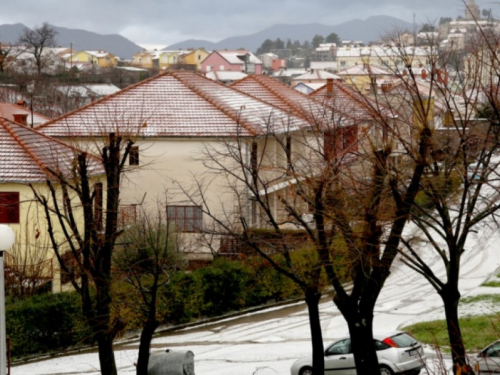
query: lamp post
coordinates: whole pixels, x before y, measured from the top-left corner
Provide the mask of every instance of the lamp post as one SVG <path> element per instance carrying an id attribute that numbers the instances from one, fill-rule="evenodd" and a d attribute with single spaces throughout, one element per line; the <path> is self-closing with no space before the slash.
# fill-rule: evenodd
<path id="1" fill-rule="evenodd" d="M 27 85 L 27 90 L 30 95 L 30 102 L 31 120 L 31 128 L 33 128 L 33 95 L 35 88 L 35 83 L 33 80 L 31 83 Z M 0 375 L 2 375 L 1 373 Z"/>
<path id="2" fill-rule="evenodd" d="M 7 350 L 6 341 L 5 316 L 5 297 L 4 274 L 4 259 L 3 255 L 5 251 L 11 248 L 14 243 L 15 235 L 12 229 L 6 225 L 0 225 L 0 375 L 6 375 L 7 365 L 7 358 L 6 354 Z"/>

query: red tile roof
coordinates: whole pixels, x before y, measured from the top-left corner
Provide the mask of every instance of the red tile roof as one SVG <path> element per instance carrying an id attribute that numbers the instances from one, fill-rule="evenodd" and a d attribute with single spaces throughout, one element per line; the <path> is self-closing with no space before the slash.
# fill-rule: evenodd
<path id="1" fill-rule="evenodd" d="M 53 178 L 51 171 L 66 173 L 70 173 L 76 150 L 73 148 L 59 141 L 42 134 L 37 131 L 30 128 L 8 120 L 0 118 L 0 183 L 6 183 L 10 182 L 19 183 L 27 183 L 42 182 Z M 90 169 L 91 174 L 97 174 L 102 173 L 102 167 L 96 158 L 92 157 Z"/>
<path id="2" fill-rule="evenodd" d="M 0 103 L 0 116 L 10 121 L 14 121 L 14 114 L 23 114 L 27 115 L 27 123 L 31 125 L 31 113 L 30 109 L 23 106 L 11 103 Z M 40 125 L 50 120 L 50 118 L 40 114 L 33 112 L 33 125 Z"/>
<path id="3" fill-rule="evenodd" d="M 294 128 L 310 126 L 304 119 L 290 113 L 281 106 L 275 106 L 257 97 L 252 96 L 192 72 L 181 71 L 164 73 L 129 87 L 121 91 L 62 116 L 43 125 L 40 130 L 49 136 L 71 136 L 82 137 L 106 134 L 110 132 L 139 134 L 146 137 L 179 136 L 220 136 L 265 134 L 270 123 L 278 130 L 284 126 Z"/>
<path id="4" fill-rule="evenodd" d="M 367 120 L 371 120 L 376 112 L 373 108 L 377 108 L 376 103 L 370 101 L 367 97 L 362 95 L 343 83 L 337 80 L 333 80 L 333 89 L 330 96 L 327 92 L 327 85 L 308 95 L 300 92 L 272 78 L 254 74 L 234 83 L 230 86 L 259 98 L 272 104 L 284 110 L 291 109 L 296 116 L 301 116 L 312 122 L 326 121 L 330 121 L 333 113 L 337 118 L 338 123 L 344 125 L 350 125 L 352 121 Z"/>
<path id="5" fill-rule="evenodd" d="M 332 80 L 332 89 L 331 93 L 328 93 L 327 85 L 309 94 L 309 96 L 333 109 L 339 116 L 345 117 L 354 120 L 368 120 L 378 118 L 382 115 L 390 117 L 393 115 L 391 113 L 387 108 L 365 95 L 363 95 L 354 89 L 343 83 L 336 80 Z"/>
<path id="6" fill-rule="evenodd" d="M 239 90 L 245 93 L 261 99 L 285 111 L 292 110 L 296 115 L 308 118 L 315 113 L 322 112 L 326 109 L 310 97 L 284 84 L 273 78 L 261 75 L 251 75 L 233 83 L 230 86 Z"/>

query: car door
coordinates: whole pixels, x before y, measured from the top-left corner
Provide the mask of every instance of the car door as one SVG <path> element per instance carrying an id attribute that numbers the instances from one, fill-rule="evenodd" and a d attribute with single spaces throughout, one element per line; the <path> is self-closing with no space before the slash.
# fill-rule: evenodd
<path id="1" fill-rule="evenodd" d="M 325 352 L 325 375 L 356 375 L 353 355 L 351 351 L 351 339 L 343 339 L 332 344 Z"/>
<path id="2" fill-rule="evenodd" d="M 479 355 L 478 361 L 479 369 L 479 373 L 482 374 L 496 373 L 500 373 L 500 341 L 497 341 L 482 351 Z"/>

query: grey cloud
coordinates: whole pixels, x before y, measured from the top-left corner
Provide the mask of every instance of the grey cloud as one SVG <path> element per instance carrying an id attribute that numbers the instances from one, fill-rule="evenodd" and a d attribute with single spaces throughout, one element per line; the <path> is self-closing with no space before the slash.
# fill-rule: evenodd
<path id="1" fill-rule="evenodd" d="M 190 38 L 197 38 L 217 41 L 229 36 L 253 33 L 278 23 L 310 23 L 317 22 L 334 25 L 357 18 L 364 19 L 372 15 L 388 14 L 411 22 L 414 12 L 418 22 L 437 20 L 442 16 L 455 17 L 463 12 L 464 4 L 458 0 L 350 0 L 256 0 L 252 1 L 222 0 L 100 0 L 70 1 L 54 0 L 50 1 L 30 0 L 23 0 L 22 10 L 18 3 L 11 1 L 1 5 L 0 23 L 23 23 L 30 27 L 46 22 L 59 26 L 84 29 L 100 33 L 119 33 L 137 43 L 162 44 L 169 44 Z M 493 12 L 498 14 L 498 5 L 485 0 L 477 0 L 479 7 L 497 7 Z"/>

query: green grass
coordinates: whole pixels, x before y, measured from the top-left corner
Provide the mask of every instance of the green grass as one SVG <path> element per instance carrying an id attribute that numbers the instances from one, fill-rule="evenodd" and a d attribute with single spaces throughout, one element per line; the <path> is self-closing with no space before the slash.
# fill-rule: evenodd
<path id="1" fill-rule="evenodd" d="M 468 304 L 476 303 L 479 302 L 483 302 L 500 303 L 500 295 L 494 294 L 485 294 L 483 295 L 479 295 L 471 297 L 462 298 L 460 302 L 461 305 Z"/>
<path id="2" fill-rule="evenodd" d="M 490 315 L 486 316 L 468 316 L 460 319 L 460 324 L 465 346 L 468 352 L 476 352 L 483 348 L 500 337 L 500 315 Z M 402 330 L 409 332 L 421 342 L 430 344 L 434 346 L 438 346 L 446 352 L 449 352 L 449 342 L 445 320 L 424 322 L 405 327 Z"/>
<path id="3" fill-rule="evenodd" d="M 490 287 L 500 287 L 500 281 L 488 281 L 490 282 L 486 282 L 482 284 L 481 285 L 481 286 Z"/>

